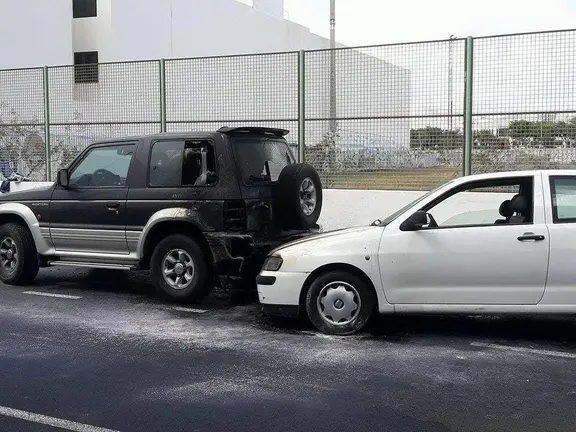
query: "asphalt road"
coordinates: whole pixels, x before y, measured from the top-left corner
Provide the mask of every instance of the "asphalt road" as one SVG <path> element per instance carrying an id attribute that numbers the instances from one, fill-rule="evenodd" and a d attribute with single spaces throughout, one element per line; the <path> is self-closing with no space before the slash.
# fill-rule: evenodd
<path id="1" fill-rule="evenodd" d="M 234 306 L 225 295 L 215 294 L 193 310 L 182 309 L 156 299 L 145 275 L 114 272 L 43 269 L 34 287 L 0 287 L 0 431 L 40 431 L 71 430 L 102 432 L 106 429 L 121 431 L 342 431 L 571 431 L 576 420 L 576 320 L 451 317 L 390 317 L 377 319 L 366 334 L 344 338 L 324 336 L 291 322 L 271 322 L 260 315 L 258 305 Z M 46 297 L 33 294 L 39 292 L 72 297 Z M 44 423 L 66 426 L 59 429 Z"/>

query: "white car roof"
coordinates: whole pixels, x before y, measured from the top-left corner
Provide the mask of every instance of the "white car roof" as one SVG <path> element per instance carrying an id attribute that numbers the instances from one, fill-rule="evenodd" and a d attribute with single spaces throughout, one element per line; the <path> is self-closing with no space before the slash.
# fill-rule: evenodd
<path id="1" fill-rule="evenodd" d="M 546 176 L 555 175 L 572 175 L 576 176 L 576 169 L 544 169 L 540 170 L 530 170 L 508 171 L 476 174 L 460 177 L 456 179 L 457 183 L 478 180 L 496 179 L 500 178 L 522 176 L 532 176 L 541 174 Z"/>

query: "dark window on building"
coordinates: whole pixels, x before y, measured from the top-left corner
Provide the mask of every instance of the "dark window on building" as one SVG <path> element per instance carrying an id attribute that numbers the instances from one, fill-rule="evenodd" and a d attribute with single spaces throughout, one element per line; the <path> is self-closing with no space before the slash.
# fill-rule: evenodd
<path id="1" fill-rule="evenodd" d="M 97 17 L 97 0 L 73 0 L 73 17 L 76 18 Z"/>
<path id="2" fill-rule="evenodd" d="M 80 52 L 74 53 L 74 61 L 75 83 L 98 83 L 99 79 L 98 56 L 97 50 L 92 52 Z"/>

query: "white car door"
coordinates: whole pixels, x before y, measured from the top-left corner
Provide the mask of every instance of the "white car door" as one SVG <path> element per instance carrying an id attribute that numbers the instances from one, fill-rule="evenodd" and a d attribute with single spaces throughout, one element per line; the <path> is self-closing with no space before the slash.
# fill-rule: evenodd
<path id="1" fill-rule="evenodd" d="M 465 184 L 431 202 L 423 202 L 420 208 L 430 214 L 435 222 L 413 231 L 403 231 L 397 224 L 386 229 L 380 245 L 380 261 L 381 275 L 388 302 L 396 304 L 536 304 L 543 297 L 546 282 L 549 248 L 549 237 L 544 217 L 541 175 L 534 176 L 508 177 Z M 524 197 L 514 199 L 517 211 L 509 221 L 510 203 L 504 203 L 520 193 Z M 500 207 L 504 215 L 499 214 Z"/>
<path id="2" fill-rule="evenodd" d="M 541 304 L 552 305 L 576 305 L 576 281 L 574 268 L 576 261 L 576 176 L 573 171 L 566 171 L 544 176 L 544 186 L 546 205 L 546 214 L 550 239 L 550 251 L 549 268 L 545 295 Z"/>

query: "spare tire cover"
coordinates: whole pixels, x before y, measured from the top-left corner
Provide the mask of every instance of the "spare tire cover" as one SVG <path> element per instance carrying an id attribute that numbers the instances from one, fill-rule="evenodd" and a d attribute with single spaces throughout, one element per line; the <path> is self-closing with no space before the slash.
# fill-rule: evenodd
<path id="1" fill-rule="evenodd" d="M 286 166 L 282 171 L 278 179 L 275 192 L 275 196 L 277 216 L 283 229 L 309 229 L 315 227 L 320 215 L 322 207 L 323 193 L 321 181 L 318 173 L 313 166 L 305 163 L 299 163 Z"/>

